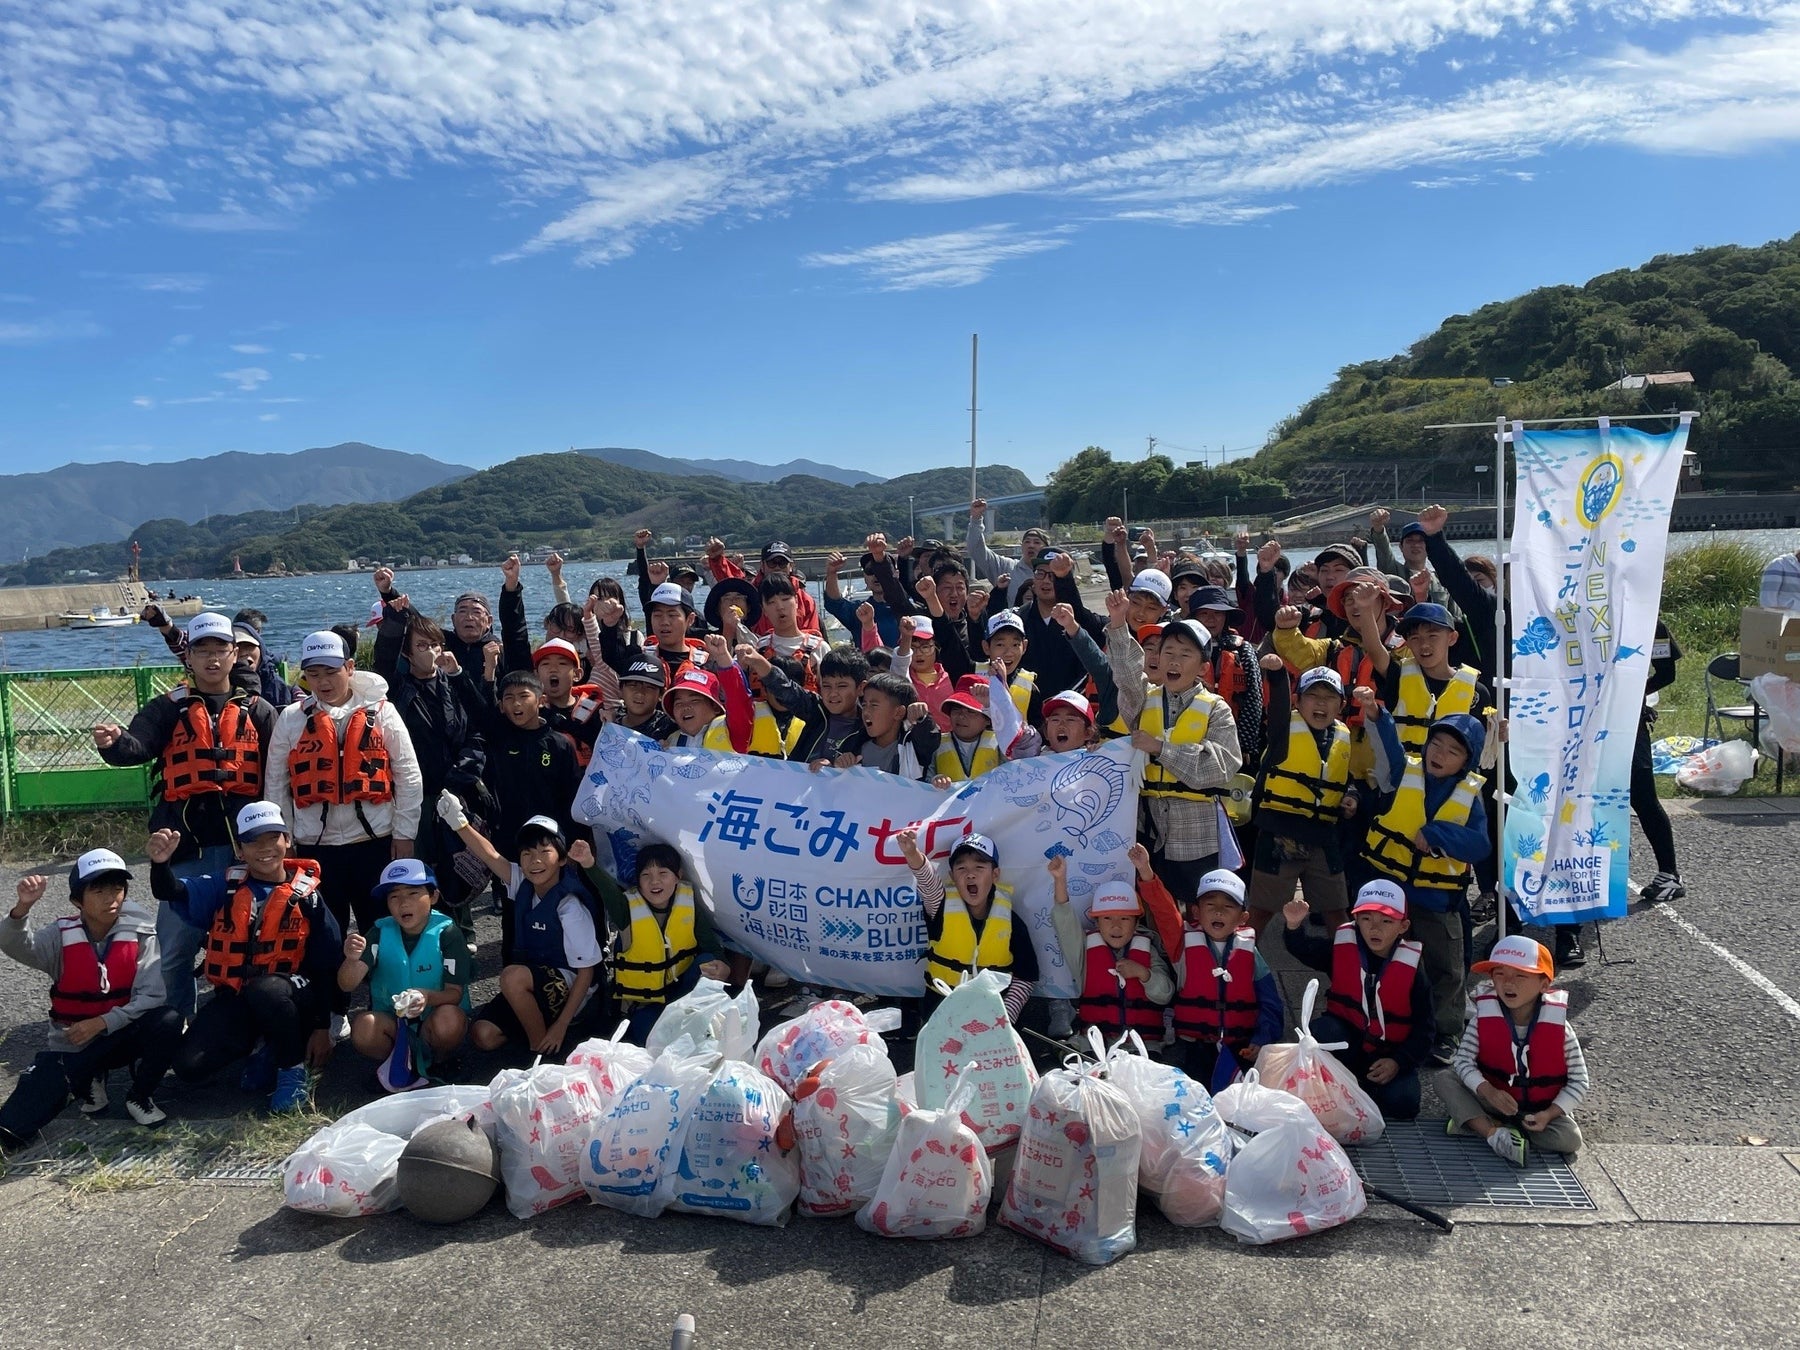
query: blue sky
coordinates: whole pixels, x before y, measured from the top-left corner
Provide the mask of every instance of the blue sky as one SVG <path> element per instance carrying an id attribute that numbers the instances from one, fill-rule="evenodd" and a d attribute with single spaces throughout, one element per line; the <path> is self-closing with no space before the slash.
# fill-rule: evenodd
<path id="1" fill-rule="evenodd" d="M 1087 443 L 1138 454 L 1153 433 L 1177 460 L 1251 448 L 1344 364 L 1401 350 L 1451 312 L 1703 244 L 1762 242 L 1800 229 L 1800 4 L 1731 0 L 1209 0 L 1104 4 L 1089 0 L 769 0 L 753 7 L 700 0 L 505 0 L 475 5 L 239 2 L 229 12 L 199 0 L 53 0 L 11 10 L 0 65 L 0 465 L 13 472 L 102 459 L 167 460 L 227 450 L 282 451 L 355 439 L 474 465 L 571 445 L 628 444 L 670 455 L 829 459 L 886 474 L 966 460 L 968 334 L 982 334 L 982 456 L 1042 476 Z"/>

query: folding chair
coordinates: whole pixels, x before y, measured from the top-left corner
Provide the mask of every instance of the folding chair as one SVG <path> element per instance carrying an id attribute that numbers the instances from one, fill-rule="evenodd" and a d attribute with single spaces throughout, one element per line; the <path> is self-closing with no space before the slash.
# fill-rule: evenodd
<path id="1" fill-rule="evenodd" d="M 1711 735 L 1713 727 L 1717 727 L 1718 739 L 1724 739 L 1723 721 L 1730 720 L 1748 724 L 1753 748 L 1757 747 L 1762 711 L 1752 698 L 1749 702 L 1722 705 L 1714 699 L 1713 680 L 1735 684 L 1739 693 L 1748 696 L 1740 670 L 1740 653 L 1726 652 L 1713 657 L 1705 668 L 1706 711 L 1703 721 L 1703 738 Z"/>

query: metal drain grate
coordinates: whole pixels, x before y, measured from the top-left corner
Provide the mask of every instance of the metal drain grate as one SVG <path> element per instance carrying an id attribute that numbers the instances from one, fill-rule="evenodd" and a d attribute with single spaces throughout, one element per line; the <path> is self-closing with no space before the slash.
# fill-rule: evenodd
<path id="1" fill-rule="evenodd" d="M 243 1155 L 232 1151 L 227 1136 L 195 1132 L 148 1134 L 138 1127 L 114 1121 L 58 1120 L 46 1127 L 39 1142 L 9 1157 L 6 1170 L 67 1179 L 103 1168 L 146 1184 L 195 1180 L 231 1185 L 266 1185 L 280 1179 L 283 1160 Z"/>
<path id="2" fill-rule="evenodd" d="M 1346 1149 L 1364 1182 L 1413 1202 L 1429 1206 L 1479 1206 L 1593 1210 L 1597 1207 L 1561 1154 L 1532 1153 L 1529 1167 L 1519 1171 L 1501 1159 L 1478 1136 L 1445 1136 L 1443 1121 L 1393 1121 L 1378 1141 Z"/>

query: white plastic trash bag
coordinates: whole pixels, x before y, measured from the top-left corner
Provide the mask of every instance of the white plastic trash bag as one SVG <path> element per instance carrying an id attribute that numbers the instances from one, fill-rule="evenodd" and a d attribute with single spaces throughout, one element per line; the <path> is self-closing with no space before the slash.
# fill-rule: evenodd
<path id="1" fill-rule="evenodd" d="M 684 1035 L 657 1056 L 645 1073 L 628 1086 L 616 1104 L 592 1128 L 578 1164 L 579 1185 L 597 1203 L 645 1218 L 659 1215 L 675 1197 L 675 1173 L 695 1105 L 700 1101 L 722 1062 L 712 1048 L 697 1049 L 692 1039 Z"/>
<path id="2" fill-rule="evenodd" d="M 899 1114 L 895 1099 L 895 1069 L 884 1051 L 873 1045 L 857 1045 L 808 1072 L 795 1089 L 794 1125 L 801 1166 L 800 1213 L 813 1217 L 836 1217 L 854 1213 L 876 1192 L 893 1146 Z"/>
<path id="3" fill-rule="evenodd" d="M 750 1061 L 754 1054 L 759 1030 L 758 1007 L 754 991 L 748 983 L 735 998 L 728 994 L 723 983 L 703 976 L 689 993 L 671 1002 L 657 1019 L 645 1041 L 653 1058 L 663 1053 L 684 1035 L 690 1037 L 697 1051 L 715 1051 L 726 1059 Z"/>
<path id="4" fill-rule="evenodd" d="M 796 1018 L 780 1023 L 768 1031 L 756 1048 L 754 1064 L 791 1094 L 809 1067 L 838 1055 L 853 1045 L 873 1044 L 886 1050 L 881 1037 L 868 1024 L 861 1009 L 846 1001 L 826 1000 L 811 1007 Z"/>
<path id="5" fill-rule="evenodd" d="M 983 1231 L 992 1188 L 992 1165 L 976 1133 L 963 1117 L 976 1095 L 974 1075 L 966 1069 L 942 1110 L 912 1109 L 901 1117 L 889 1159 L 873 1198 L 856 1213 L 857 1224 L 868 1232 L 895 1238 L 938 1239 L 973 1236 Z"/>
<path id="6" fill-rule="evenodd" d="M 1736 793 L 1753 774 L 1755 766 L 1755 752 L 1749 742 L 1741 740 L 1724 740 L 1689 757 L 1675 773 L 1677 784 L 1692 791 L 1709 795 L 1730 795 Z"/>
<path id="7" fill-rule="evenodd" d="M 1329 1051 L 1346 1047 L 1346 1043 L 1321 1044 L 1310 1032 L 1310 1021 L 1321 982 L 1311 979 L 1304 995 L 1296 1042 L 1266 1044 L 1258 1054 L 1255 1067 L 1260 1084 L 1297 1095 L 1333 1137 L 1343 1144 L 1367 1144 L 1379 1139 L 1385 1129 L 1385 1120 L 1376 1104 L 1358 1084 L 1354 1075 Z"/>
<path id="8" fill-rule="evenodd" d="M 1764 711 L 1765 723 L 1761 735 L 1764 748 L 1772 753 L 1783 753 L 1789 756 L 1800 756 L 1800 682 L 1778 674 L 1766 673 L 1752 679 L 1748 686 L 1750 695 Z"/>
<path id="9" fill-rule="evenodd" d="M 596 1087 L 601 1111 L 610 1111 L 628 1086 L 648 1069 L 654 1058 L 650 1051 L 624 1040 L 630 1023 L 622 1021 L 611 1039 L 594 1038 L 581 1043 L 566 1057 L 568 1067 L 584 1069 Z"/>
<path id="10" fill-rule="evenodd" d="M 966 1114 L 987 1151 L 993 1152 L 1019 1138 L 1038 1073 L 1022 1040 L 1009 1021 L 1001 995 L 1011 981 L 1004 973 L 983 970 L 949 991 L 918 1033 L 914 1074 L 917 1105 L 927 1110 L 942 1110 L 966 1065 L 975 1065 L 975 1097 Z"/>
<path id="11" fill-rule="evenodd" d="M 782 1129 L 791 1111 L 790 1097 L 772 1078 L 747 1064 L 727 1060 L 692 1109 L 671 1188 L 670 1210 L 732 1218 L 750 1224 L 770 1226 L 785 1224 L 800 1187 L 799 1158 L 791 1146 L 791 1129 Z"/>
<path id="12" fill-rule="evenodd" d="M 1348 1222 L 1367 1208 L 1364 1186 L 1343 1149 L 1297 1096 L 1261 1086 L 1253 1070 L 1245 1081 L 1224 1089 L 1215 1100 L 1220 1112 L 1235 1128 L 1257 1131 L 1232 1159 L 1227 1174 L 1221 1227 L 1246 1244 L 1260 1245 L 1307 1235 Z"/>
<path id="13" fill-rule="evenodd" d="M 448 1085 L 384 1098 L 352 1111 L 309 1137 L 283 1164 L 284 1204 L 297 1210 L 336 1217 L 357 1217 L 391 1211 L 400 1207 L 396 1181 L 399 1157 L 411 1136 L 424 1126 L 455 1115 L 479 1114 L 489 1099 L 485 1085 Z"/>
<path id="14" fill-rule="evenodd" d="M 1216 1224 L 1223 1206 L 1226 1171 L 1235 1145 L 1206 1088 L 1178 1068 L 1148 1059 L 1142 1040 L 1134 1033 L 1126 1040 L 1137 1053 L 1121 1049 L 1108 1060 L 1108 1079 L 1123 1092 L 1138 1116 L 1142 1139 L 1139 1169 L 1140 1189 L 1153 1197 L 1166 1218 L 1180 1226 Z"/>
<path id="15" fill-rule="evenodd" d="M 1045 1073 L 1034 1089 L 999 1217 L 1001 1224 L 1043 1242 L 1069 1257 L 1102 1266 L 1134 1249 L 1141 1134 L 1137 1114 L 1121 1089 L 1103 1078 L 1103 1063 L 1078 1067 L 1072 1059 L 1071 1066 Z"/>
<path id="16" fill-rule="evenodd" d="M 490 1084 L 508 1208 L 517 1218 L 526 1219 L 578 1198 L 581 1193 L 579 1170 L 581 1157 L 601 1112 L 600 1095 L 585 1068 L 562 1065 L 538 1065 L 523 1073 L 503 1072 Z"/>

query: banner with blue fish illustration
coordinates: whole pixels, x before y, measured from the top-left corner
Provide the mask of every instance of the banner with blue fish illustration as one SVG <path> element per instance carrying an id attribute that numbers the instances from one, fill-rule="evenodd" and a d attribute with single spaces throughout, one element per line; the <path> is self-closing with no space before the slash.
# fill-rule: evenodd
<path id="1" fill-rule="evenodd" d="M 1663 436 L 1602 425 L 1585 430 L 1537 431 L 1514 425 L 1517 497 L 1511 573 L 1512 681 L 1509 698 L 1509 762 L 1518 784 L 1506 814 L 1502 875 L 1515 906 L 1538 923 L 1566 923 L 1625 915 L 1627 902 L 1630 770 L 1660 599 L 1668 522 L 1688 434 L 1686 423 Z"/>
<path id="2" fill-rule="evenodd" d="M 950 793 L 869 769 L 809 771 L 804 764 L 696 749 L 671 750 L 611 724 L 599 738 L 573 814 L 611 843 L 610 871 L 632 876 L 638 843 L 657 839 L 681 849 L 697 893 L 706 898 L 721 934 L 800 981 L 882 996 L 915 996 L 923 990 L 924 914 L 895 836 L 916 825 L 921 850 L 942 868 L 958 840 L 973 831 L 994 839 L 1016 913 L 1031 934 L 1040 964 L 1040 992 L 1065 998 L 1076 992 L 1074 977 L 1065 969 L 1050 920 L 1051 890 L 1044 864 L 1051 856 L 1067 856 L 1070 900 L 1081 911 L 1101 881 L 1134 879 L 1125 853 L 1135 838 L 1142 756 L 1123 740 L 1093 750 L 1011 761 Z"/>

